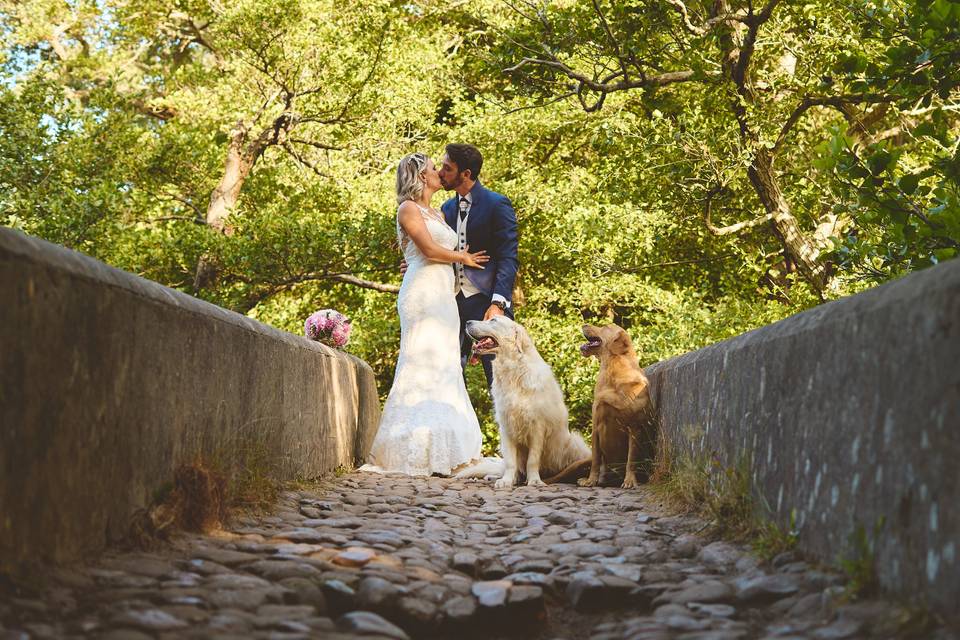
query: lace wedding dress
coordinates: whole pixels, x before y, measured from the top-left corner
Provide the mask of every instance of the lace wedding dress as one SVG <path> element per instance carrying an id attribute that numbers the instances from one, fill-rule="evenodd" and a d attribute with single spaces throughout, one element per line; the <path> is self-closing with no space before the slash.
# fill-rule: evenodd
<path id="1" fill-rule="evenodd" d="M 460 321 L 454 294 L 454 272 L 450 264 L 428 261 L 397 223 L 397 234 L 408 266 L 402 282 L 397 303 L 401 327 L 400 351 L 393 383 L 384 407 L 380 424 L 369 458 L 371 462 L 360 470 L 402 473 L 412 475 L 450 474 L 469 463 L 480 459 L 482 437 L 478 421 L 466 390 L 460 360 L 459 329 Z M 437 211 L 420 207 L 421 213 L 434 242 L 452 251 L 457 245 L 457 233 L 447 225 Z"/>

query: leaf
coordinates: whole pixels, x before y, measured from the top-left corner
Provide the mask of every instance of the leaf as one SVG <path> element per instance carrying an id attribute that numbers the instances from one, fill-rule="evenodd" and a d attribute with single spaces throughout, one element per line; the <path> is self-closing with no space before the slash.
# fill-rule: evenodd
<path id="1" fill-rule="evenodd" d="M 898 181 L 899 188 L 907 195 L 912 195 L 916 190 L 920 180 L 920 176 L 916 174 L 908 174 L 901 177 Z"/>
<path id="2" fill-rule="evenodd" d="M 881 149 L 869 157 L 868 164 L 870 171 L 874 175 L 878 175 L 887 169 L 893 159 L 893 155 L 888 151 Z"/>
<path id="3" fill-rule="evenodd" d="M 941 262 L 950 259 L 957 257 L 957 249 L 953 248 L 943 248 L 935 251 L 933 255 L 935 256 L 936 260 Z"/>
<path id="4" fill-rule="evenodd" d="M 864 178 L 869 176 L 870 172 L 863 165 L 859 164 L 855 164 L 849 168 L 847 172 L 851 177 L 858 178 Z"/>
<path id="5" fill-rule="evenodd" d="M 930 8 L 930 16 L 935 19 L 935 21 L 942 23 L 946 22 L 950 16 L 952 4 L 949 0 L 935 0 Z"/>
<path id="6" fill-rule="evenodd" d="M 924 121 L 914 129 L 914 134 L 917 136 L 932 136 L 936 135 L 936 131 L 934 123 L 930 121 Z"/>

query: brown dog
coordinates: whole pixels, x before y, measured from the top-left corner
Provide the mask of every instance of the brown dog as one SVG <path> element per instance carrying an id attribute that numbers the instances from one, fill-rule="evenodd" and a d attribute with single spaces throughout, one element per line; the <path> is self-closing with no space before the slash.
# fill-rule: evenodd
<path id="1" fill-rule="evenodd" d="M 579 486 L 596 486 L 605 467 L 625 465 L 623 488 L 634 488 L 637 484 L 636 467 L 638 463 L 653 460 L 656 439 L 647 379 L 640 367 L 629 335 L 619 326 L 612 324 L 603 327 L 584 325 L 582 331 L 588 342 L 580 347 L 584 357 L 597 356 L 601 362 L 595 390 L 592 411 L 593 422 L 592 453 L 589 476 L 578 481 Z M 579 461 L 546 482 L 563 481 L 581 473 L 587 461 Z"/>

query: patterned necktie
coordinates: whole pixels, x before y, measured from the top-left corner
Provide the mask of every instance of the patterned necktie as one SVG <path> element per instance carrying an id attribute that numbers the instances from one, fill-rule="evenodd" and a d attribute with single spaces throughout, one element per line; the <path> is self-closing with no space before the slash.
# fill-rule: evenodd
<path id="1" fill-rule="evenodd" d="M 465 226 L 463 223 L 467 215 L 470 204 L 467 198 L 460 196 L 458 204 L 459 209 L 458 232 L 458 248 L 464 251 L 466 247 Z M 463 264 L 459 262 L 455 264 L 457 277 L 455 284 L 455 293 L 459 293 L 464 284 L 464 269 Z"/>

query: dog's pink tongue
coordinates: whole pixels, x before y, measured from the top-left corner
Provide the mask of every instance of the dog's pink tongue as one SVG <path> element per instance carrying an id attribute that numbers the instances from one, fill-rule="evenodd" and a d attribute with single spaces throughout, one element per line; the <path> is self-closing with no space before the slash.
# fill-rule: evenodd
<path id="1" fill-rule="evenodd" d="M 580 346 L 581 355 L 586 356 L 589 349 L 592 345 L 589 343 L 585 343 Z"/>
<path id="2" fill-rule="evenodd" d="M 490 346 L 493 341 L 489 338 L 483 338 L 473 344 L 473 350 L 475 351 L 484 349 Z"/>

